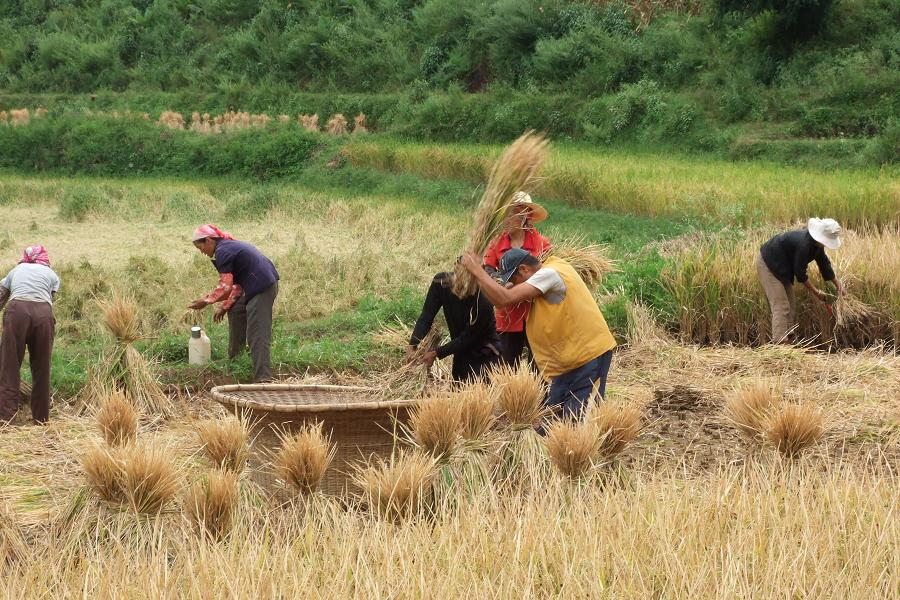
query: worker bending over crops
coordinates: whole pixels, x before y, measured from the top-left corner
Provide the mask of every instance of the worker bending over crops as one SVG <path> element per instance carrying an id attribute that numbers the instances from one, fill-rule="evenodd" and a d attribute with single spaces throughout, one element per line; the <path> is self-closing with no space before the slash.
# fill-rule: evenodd
<path id="1" fill-rule="evenodd" d="M 219 273 L 219 284 L 212 292 L 190 304 L 188 308 L 200 310 L 211 304 L 223 302 L 214 314 L 214 320 L 219 323 L 227 313 L 229 325 L 229 358 L 233 359 L 249 345 L 254 378 L 256 382 L 271 380 L 270 353 L 274 301 L 278 293 L 279 275 L 272 262 L 251 244 L 236 240 L 229 234 L 210 224 L 206 224 L 197 228 L 193 235 L 193 245 L 212 259 L 213 264 Z"/>
<path id="2" fill-rule="evenodd" d="M 28 350 L 32 381 L 31 404 L 32 418 L 35 423 L 44 423 L 49 419 L 51 359 L 55 330 L 55 321 L 52 307 L 55 295 L 60 290 L 60 279 L 51 268 L 48 253 L 42 245 L 34 245 L 26 248 L 20 261 L 0 283 L 0 311 L 6 306 L 0 343 L 0 425 L 8 423 L 18 410 L 20 394 L 20 372 L 26 346 Z"/>
<path id="3" fill-rule="evenodd" d="M 756 260 L 757 273 L 768 299 L 772 315 L 772 342 L 777 343 L 787 343 L 796 323 L 796 302 L 793 286 L 795 280 L 803 285 L 830 310 L 826 294 L 811 284 L 807 272 L 808 264 L 815 260 L 824 281 L 833 283 L 838 294 L 843 294 L 843 289 L 825 252 L 825 247 L 835 250 L 841 246 L 841 226 L 833 219 L 810 218 L 805 229 L 786 232 L 773 237 L 763 244 Z"/>
<path id="4" fill-rule="evenodd" d="M 466 381 L 481 375 L 500 358 L 493 308 L 482 294 L 477 293 L 465 298 L 458 297 L 453 290 L 453 274 L 441 272 L 435 275 L 427 293 L 421 314 L 417 320 L 406 352 L 408 362 L 417 361 L 429 367 L 437 360 L 453 355 L 452 376 L 455 381 Z M 435 348 L 418 348 L 429 332 L 437 314 L 442 308 L 451 338 L 449 342 Z"/>
<path id="5" fill-rule="evenodd" d="M 551 383 L 546 404 L 560 415 L 569 418 L 580 418 L 588 401 L 595 393 L 603 398 L 614 347 L 616 343 L 590 291 L 571 265 L 559 258 L 551 257 L 542 262 L 523 249 L 510 249 L 500 260 L 499 284 L 481 268 L 480 257 L 470 252 L 463 257 L 463 264 L 471 273 L 488 299 L 497 307 L 505 307 L 530 300 L 532 304 L 526 323 L 526 331 L 536 363 L 543 377 Z"/>
<path id="6" fill-rule="evenodd" d="M 501 257 L 510 249 L 517 248 L 523 249 L 535 257 L 539 257 L 550 248 L 550 241 L 538 232 L 534 225 L 545 220 L 549 214 L 543 207 L 532 201 L 530 195 L 520 191 L 514 195 L 504 222 L 504 232 L 492 241 L 488 247 L 483 258 L 484 268 L 490 275 L 495 275 L 499 267 Z M 503 308 L 495 307 L 495 317 L 499 336 L 501 357 L 504 363 L 511 365 L 517 361 L 528 343 L 525 331 L 525 324 L 531 302 L 521 302 Z"/>

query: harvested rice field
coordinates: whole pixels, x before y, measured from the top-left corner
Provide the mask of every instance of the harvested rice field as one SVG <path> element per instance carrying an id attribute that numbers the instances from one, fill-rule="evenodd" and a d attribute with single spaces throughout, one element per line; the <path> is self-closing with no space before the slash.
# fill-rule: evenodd
<path id="1" fill-rule="evenodd" d="M 900 358 L 896 353 L 898 309 L 896 226 L 881 207 L 868 226 L 861 214 L 834 263 L 863 310 L 851 331 L 823 321 L 798 293 L 806 343 L 787 347 L 767 344 L 765 302 L 746 257 L 762 237 L 795 224 L 796 215 L 781 214 L 762 225 L 671 218 L 669 210 L 628 210 L 566 197 L 562 184 L 538 199 L 551 211 L 544 234 L 601 249 L 604 258 L 595 294 L 620 344 L 613 362 L 606 399 L 582 425 L 553 428 L 542 438 L 527 424 L 540 409 L 541 382 L 526 370 L 496 375 L 506 384 L 449 389 L 446 360 L 426 372 L 403 366 L 403 349 L 433 274 L 450 268 L 467 241 L 475 202 L 482 191 L 454 172 L 427 172 L 409 145 L 389 168 L 377 164 L 378 146 L 355 143 L 348 164 L 303 180 L 262 183 L 235 180 L 121 179 L 3 174 L 0 178 L 0 265 L 6 271 L 26 244 L 44 243 L 64 284 L 58 300 L 51 418 L 47 427 L 28 426 L 25 408 L 11 427 L 0 428 L 0 592 L 6 597 L 640 598 L 889 598 L 900 596 L 900 521 L 897 514 L 900 464 Z M 281 271 L 272 353 L 278 378 L 300 385 L 369 386 L 373 402 L 414 400 L 395 455 L 347 470 L 344 495 L 317 492 L 333 464 L 336 443 L 315 426 L 287 432 L 276 443 L 259 438 L 253 422 L 237 419 L 209 391 L 214 384 L 249 381 L 249 359 L 226 360 L 227 326 L 187 312 L 187 304 L 213 287 L 216 273 L 190 243 L 191 230 L 209 221 L 260 247 Z M 99 383 L 116 378 L 102 369 L 129 349 L 146 359 L 130 367 L 148 402 L 136 408 Z M 202 369 L 187 367 L 188 328 L 196 322 L 211 335 L 213 361 Z M 876 174 L 856 191 L 880 206 L 897 190 L 879 191 Z M 806 199 L 818 189 L 813 174 L 800 174 L 796 193 Z M 719 178 L 692 171 L 684 186 L 720 186 Z M 160 396 L 167 398 L 166 409 L 147 408 Z"/>

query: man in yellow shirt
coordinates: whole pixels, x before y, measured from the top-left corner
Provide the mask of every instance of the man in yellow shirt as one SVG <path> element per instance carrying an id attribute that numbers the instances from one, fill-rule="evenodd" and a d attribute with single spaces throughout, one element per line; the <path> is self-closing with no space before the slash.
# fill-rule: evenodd
<path id="1" fill-rule="evenodd" d="M 526 332 L 534 357 L 543 377 L 551 384 L 546 404 L 566 418 L 581 418 L 588 399 L 595 393 L 603 398 L 615 342 L 602 314 L 589 290 L 572 266 L 560 259 L 552 257 L 543 262 L 522 249 L 512 248 L 500 260 L 499 283 L 490 277 L 481 267 L 481 258 L 472 252 L 462 257 L 462 262 L 476 280 L 485 295 L 497 309 L 523 301 L 532 301 L 532 307 L 526 322 Z"/>

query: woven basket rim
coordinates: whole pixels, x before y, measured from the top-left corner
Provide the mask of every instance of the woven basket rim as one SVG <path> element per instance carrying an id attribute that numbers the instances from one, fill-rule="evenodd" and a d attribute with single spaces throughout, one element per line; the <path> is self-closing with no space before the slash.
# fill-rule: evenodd
<path id="1" fill-rule="evenodd" d="M 350 386 L 311 384 L 281 384 L 266 383 L 262 384 L 232 384 L 213 387 L 210 391 L 211 397 L 223 405 L 239 408 L 277 413 L 316 413 L 323 412 L 380 410 L 387 408 L 399 408 L 413 406 L 418 400 L 360 401 L 351 401 L 343 403 L 290 404 L 279 405 L 268 402 L 259 402 L 235 396 L 230 392 L 251 391 L 283 391 L 287 392 L 295 390 L 333 392 L 351 392 L 373 394 L 378 391 L 373 388 Z"/>

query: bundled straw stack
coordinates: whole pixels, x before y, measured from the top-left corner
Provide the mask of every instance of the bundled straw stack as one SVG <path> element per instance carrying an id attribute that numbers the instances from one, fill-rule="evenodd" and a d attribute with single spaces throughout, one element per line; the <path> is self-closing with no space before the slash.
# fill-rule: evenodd
<path id="1" fill-rule="evenodd" d="M 595 289 L 602 281 L 606 275 L 617 270 L 615 262 L 606 257 L 607 248 L 601 245 L 587 242 L 580 238 L 572 238 L 556 242 L 539 258 L 543 261 L 550 257 L 558 258 L 571 265 L 590 289 Z"/>
<path id="2" fill-rule="evenodd" d="M 510 145 L 494 164 L 486 187 L 475 213 L 474 222 L 465 250 L 483 255 L 490 241 L 502 232 L 504 218 L 516 191 L 527 191 L 534 188 L 538 181 L 537 172 L 548 156 L 548 141 L 534 131 L 527 131 Z M 461 265 L 457 265 L 454 274 L 453 293 L 460 298 L 470 297 L 477 292 L 477 284 L 469 272 Z"/>
<path id="3" fill-rule="evenodd" d="M 109 390 L 119 390 L 138 412 L 145 415 L 159 415 L 168 416 L 174 413 L 174 404 L 163 392 L 147 360 L 133 345 L 141 336 L 136 304 L 116 293 L 110 300 L 99 302 L 105 326 L 114 335 L 114 344 L 104 354 L 97 365 L 90 371 L 89 382 L 82 398 L 85 404 L 94 404 L 98 398 L 105 397 Z"/>

